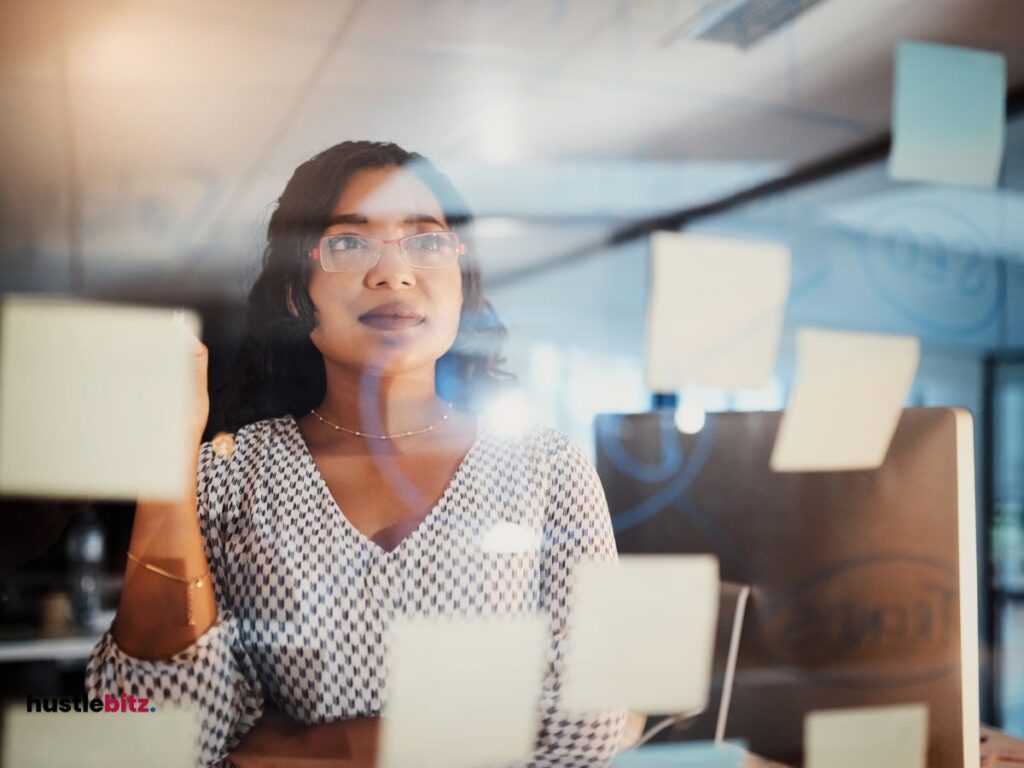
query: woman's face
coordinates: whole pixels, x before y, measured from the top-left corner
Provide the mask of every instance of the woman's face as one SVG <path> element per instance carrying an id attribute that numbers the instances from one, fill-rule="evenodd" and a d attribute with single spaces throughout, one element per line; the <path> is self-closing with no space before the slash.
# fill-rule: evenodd
<path id="1" fill-rule="evenodd" d="M 368 368 L 382 374 L 394 375 L 430 366 L 450 349 L 458 332 L 462 300 L 462 277 L 459 263 L 447 268 L 418 268 L 408 265 L 397 243 L 384 245 L 377 265 L 360 271 L 326 272 L 317 261 L 310 276 L 309 293 L 318 313 L 318 324 L 309 337 L 328 362 L 359 369 Z M 395 167 L 364 169 L 353 174 L 337 200 L 326 235 L 353 234 L 391 241 L 414 234 L 447 230 L 447 222 L 433 193 L 417 176 Z M 384 304 L 401 303 L 424 317 L 414 326 L 408 322 L 360 317 Z"/>

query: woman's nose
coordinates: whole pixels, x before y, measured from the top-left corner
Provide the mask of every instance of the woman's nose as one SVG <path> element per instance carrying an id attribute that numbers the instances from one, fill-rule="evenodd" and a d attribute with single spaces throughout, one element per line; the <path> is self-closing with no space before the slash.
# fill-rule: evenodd
<path id="1" fill-rule="evenodd" d="M 415 283 L 415 276 L 398 243 L 392 242 L 382 243 L 381 251 L 376 265 L 369 270 L 367 277 L 371 285 L 378 285 L 382 283 L 401 284 L 411 285 Z"/>

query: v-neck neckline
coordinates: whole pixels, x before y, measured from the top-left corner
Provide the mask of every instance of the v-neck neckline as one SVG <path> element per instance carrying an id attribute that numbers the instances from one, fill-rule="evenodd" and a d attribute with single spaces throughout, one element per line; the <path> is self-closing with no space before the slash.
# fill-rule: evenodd
<path id="1" fill-rule="evenodd" d="M 465 474 L 482 444 L 487 428 L 478 417 L 473 441 L 454 472 L 438 500 L 414 528 L 404 535 L 392 549 L 387 549 L 359 530 L 345 514 L 334 497 L 299 428 L 296 418 L 290 413 L 287 418 L 291 426 L 291 431 L 305 460 L 311 469 L 315 483 L 328 502 L 334 515 L 364 546 L 368 546 L 381 557 L 388 557 L 394 555 L 412 538 L 425 528 L 441 509 L 446 506 L 449 499 L 460 479 Z"/>

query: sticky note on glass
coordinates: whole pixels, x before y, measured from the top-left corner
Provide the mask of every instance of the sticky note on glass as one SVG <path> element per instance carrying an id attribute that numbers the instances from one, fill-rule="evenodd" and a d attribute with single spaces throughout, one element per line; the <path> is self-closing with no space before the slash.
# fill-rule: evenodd
<path id="1" fill-rule="evenodd" d="M 8 706 L 5 716 L 2 765 L 23 768 L 53 768 L 57 766 L 74 766 L 78 768 L 109 768 L 113 766 L 145 765 L 155 768 L 193 768 L 198 764 L 200 727 L 198 715 L 194 710 L 159 707 L 157 711 L 148 713 L 64 712 L 28 712 L 23 704 Z"/>
<path id="2" fill-rule="evenodd" d="M 795 385 L 779 426 L 770 462 L 773 471 L 836 471 L 878 468 L 883 462 L 917 370 L 920 355 L 918 339 L 912 337 L 807 329 L 801 329 L 797 335 L 797 372 Z"/>
<path id="3" fill-rule="evenodd" d="M 199 335 L 198 317 L 187 311 L 177 323 L 172 310 L 133 307 L 41 296 L 8 296 L 0 306 L 0 494 L 68 498 L 137 499 L 176 499 L 187 487 L 193 414 L 192 334 Z"/>
<path id="4" fill-rule="evenodd" d="M 862 768 L 866 766 L 885 766 L 889 768 L 924 768 L 926 763 L 928 724 L 928 709 L 923 703 L 882 707 L 813 711 L 806 716 L 804 727 L 805 768 Z"/>
<path id="5" fill-rule="evenodd" d="M 1006 61 L 1001 54 L 963 48 L 902 40 L 897 46 L 893 95 L 892 145 L 888 167 L 890 179 L 994 187 L 997 183 L 1005 144 L 1006 102 Z"/>
<path id="6" fill-rule="evenodd" d="M 583 562 L 577 567 L 573 601 L 567 631 L 567 646 L 561 705 L 565 711 L 579 714 L 622 706 L 639 713 L 658 714 L 699 712 L 707 706 L 718 606 L 719 585 L 717 560 L 710 556 L 623 556 L 618 563 Z"/>
<path id="7" fill-rule="evenodd" d="M 382 716 L 379 764 L 382 768 L 472 768 L 493 763 L 525 761 L 531 755 L 540 727 L 539 706 L 547 649 L 551 641 L 547 618 L 526 616 L 494 619 L 398 618 L 392 625 L 388 670 L 390 691 Z"/>
<path id="8" fill-rule="evenodd" d="M 790 254 L 785 245 L 726 239 L 657 231 L 651 238 L 651 285 L 647 316 L 646 385 L 651 390 L 664 392 L 689 387 L 758 388 L 770 381 L 776 359 L 790 282 Z"/>
<path id="9" fill-rule="evenodd" d="M 741 768 L 745 765 L 749 765 L 749 755 L 741 744 L 729 743 L 718 744 L 710 742 L 688 742 L 690 743 L 653 744 L 627 750 L 617 755 L 611 764 L 611 768 Z"/>

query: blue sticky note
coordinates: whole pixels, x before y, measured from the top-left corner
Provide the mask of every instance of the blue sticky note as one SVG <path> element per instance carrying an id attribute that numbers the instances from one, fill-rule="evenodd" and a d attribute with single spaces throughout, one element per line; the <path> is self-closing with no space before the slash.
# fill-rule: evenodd
<path id="1" fill-rule="evenodd" d="M 616 756 L 610 768 L 741 768 L 747 754 L 741 742 L 727 742 L 718 744 L 711 742 L 676 742 L 647 745 L 625 751 Z"/>
<path id="2" fill-rule="evenodd" d="M 1006 64 L 1003 55 L 978 50 L 901 40 L 897 48 L 893 102 L 892 146 L 888 167 L 890 179 L 901 181 L 920 181 L 944 184 L 994 187 L 997 183 L 1004 149 L 1006 113 Z"/>

